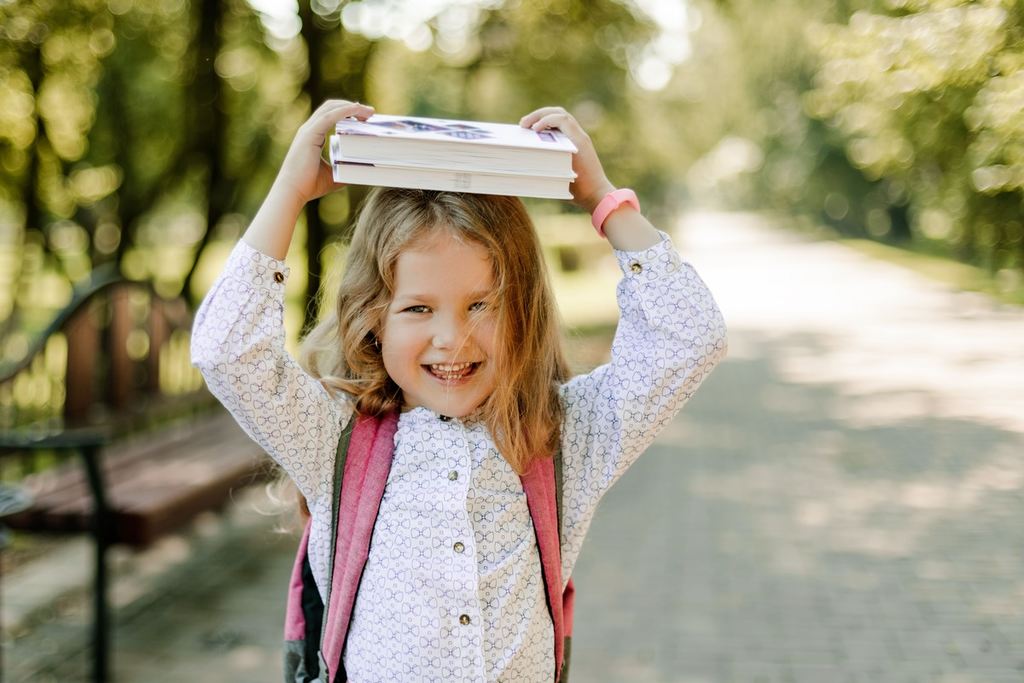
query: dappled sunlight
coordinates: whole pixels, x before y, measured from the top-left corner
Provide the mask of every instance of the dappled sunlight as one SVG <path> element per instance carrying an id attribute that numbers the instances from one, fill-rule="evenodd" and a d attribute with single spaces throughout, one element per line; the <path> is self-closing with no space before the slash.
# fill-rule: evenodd
<path id="1" fill-rule="evenodd" d="M 793 666 L 793 680 L 829 681 L 850 680 L 1009 681 L 1019 672 L 1024 560 L 1019 520 L 1024 479 L 1024 434 L 1000 403 L 1018 401 L 1019 374 L 1012 348 L 995 352 L 985 333 L 972 334 L 965 319 L 999 331 L 994 342 L 1019 338 L 1010 310 L 991 304 L 958 309 L 959 297 L 907 273 L 864 261 L 837 244 L 813 243 L 759 226 L 753 217 L 718 214 L 685 221 L 680 228 L 682 251 L 714 291 L 729 324 L 730 355 L 636 465 L 608 495 L 593 525 L 590 542 L 622 557 L 617 562 L 604 555 L 591 566 L 582 555 L 576 585 L 620 585 L 610 604 L 680 612 L 670 649 L 654 655 L 688 670 L 712 671 L 706 680 L 787 680 L 777 673 Z M 589 641 L 647 643 L 659 633 L 660 624 L 631 626 L 630 634 L 590 625 L 585 602 L 578 613 L 580 652 Z M 980 377 L 994 377 L 991 394 L 971 393 L 977 405 L 966 405 L 934 376 L 954 377 L 961 387 Z M 873 277 L 863 283 L 876 297 L 862 297 L 850 277 L 859 272 Z M 672 589 L 649 597 L 651 583 L 671 576 Z M 668 539 L 657 557 L 645 546 Z M 592 657 L 618 658 L 590 645 Z M 955 342 L 940 332 L 954 326 Z M 902 334 L 905 319 L 915 334 Z"/>
<path id="2" fill-rule="evenodd" d="M 507 122 L 541 105 L 564 105 L 586 130 L 612 183 L 637 190 L 646 215 L 667 231 L 713 292 L 729 327 L 729 356 L 603 501 L 574 575 L 580 588 L 572 679 L 592 681 L 930 681 L 970 683 L 1022 680 L 1024 632 L 1024 310 L 921 279 L 926 270 L 961 290 L 977 289 L 1023 303 L 1024 65 L 1021 0 L 886 0 L 762 2 L 755 0 L 299 0 L 122 0 L 33 3 L 0 1 L 0 196 L 0 362 L 20 358 L 74 289 L 102 266 L 153 284 L 157 293 L 200 303 L 270 188 L 300 187 L 275 178 L 297 129 L 324 97 L 358 100 L 390 113 Z M 136 556 L 112 552 L 118 680 L 250 679 L 279 669 L 280 617 L 295 541 L 273 533 L 279 522 L 234 505 Z M 616 259 L 579 207 L 528 200 L 537 224 L 574 372 L 584 372 L 607 360 L 618 316 Z M 287 259 L 284 318 L 288 351 L 295 355 L 306 319 L 332 309 L 351 219 L 364 189 L 327 194 L 298 220 Z M 55 334 L 31 368 L 0 392 L 0 404 L 53 413 L 67 402 L 65 359 L 87 345 Z M 58 622 L 22 641 L 13 660 L 25 671 L 84 668 L 85 601 L 68 608 L 52 607 Z M 191 362 L 188 329 L 176 329 L 161 346 L 139 318 L 124 336 L 125 356 L 138 364 L 159 348 L 159 387 L 174 398 L 203 385 Z M 148 501 L 211 477 L 209 458 L 152 466 L 131 492 Z M 703 211 L 668 226 L 660 218 L 696 201 L 779 212 L 777 217 Z M 83 574 L 89 566 L 79 552 L 54 556 L 60 574 Z M 114 362 L 96 361 L 89 382 L 116 388 Z M 859 239 L 857 249 L 805 236 L 812 231 Z M 24 598 L 10 574 L 3 579 L 4 598 Z"/>
<path id="3" fill-rule="evenodd" d="M 1018 660 L 1011 639 L 1024 619 L 1020 599 L 1024 562 L 1020 552 L 1020 493 L 1024 484 L 1024 436 L 982 420 L 910 416 L 874 424 L 850 424 L 845 409 L 859 402 L 836 383 L 791 381 L 777 360 L 794 344 L 813 344 L 813 333 L 765 333 L 733 328 L 730 338 L 742 357 L 729 357 L 635 467 L 608 496 L 590 540 L 623 553 L 619 574 L 601 557 L 601 581 L 626 581 L 645 559 L 638 537 L 670 539 L 667 559 L 643 576 L 672 575 L 674 590 L 661 594 L 660 602 L 690 616 L 697 626 L 680 631 L 681 662 L 708 657 L 727 662 L 738 647 L 744 651 L 730 671 L 767 670 L 779 662 L 793 662 L 804 670 L 821 669 L 806 680 L 839 681 L 838 672 L 869 672 L 863 680 L 886 680 L 883 672 L 914 672 L 914 662 L 927 662 L 936 675 L 922 680 L 990 681 L 982 675 L 942 678 L 941 672 L 1012 670 Z M 577 582 L 585 587 L 590 569 L 582 560 Z M 644 601 L 640 589 L 626 593 L 622 601 Z M 630 526 L 614 520 L 640 508 Z M 584 644 L 593 628 L 580 628 Z"/>
<path id="4" fill-rule="evenodd" d="M 702 498 L 728 501 L 737 505 L 771 506 L 773 511 L 758 515 L 754 524 L 759 535 L 781 541 L 780 554 L 772 559 L 786 565 L 795 547 L 806 556 L 799 564 L 811 571 L 821 570 L 811 558 L 836 553 L 855 553 L 867 556 L 895 558 L 929 557 L 928 547 L 945 531 L 976 516 L 983 518 L 1011 512 L 1012 495 L 1024 484 L 1024 466 L 1019 457 L 1020 443 L 1004 444 L 990 453 L 964 454 L 965 459 L 977 458 L 977 462 L 968 462 L 964 471 L 936 472 L 934 466 L 922 470 L 919 475 L 894 473 L 883 459 L 902 457 L 898 449 L 880 453 L 873 467 L 848 470 L 841 449 L 814 449 L 815 433 L 811 433 L 805 446 L 798 442 L 791 447 L 795 454 L 780 460 L 772 454 L 778 447 L 755 448 L 751 465 L 723 472 L 707 472 L 693 478 L 690 492 Z M 856 449 L 856 439 L 850 439 L 847 448 Z M 756 452 L 764 453 L 764 462 L 759 462 Z"/>
<path id="5" fill-rule="evenodd" d="M 1024 338 L 1024 313 L 1020 308 L 995 304 L 985 295 L 950 291 L 903 268 L 869 258 L 835 243 L 806 241 L 789 234 L 767 240 L 766 225 L 753 215 L 704 213 L 689 216 L 682 227 L 685 253 L 707 267 L 701 270 L 719 300 L 731 329 L 753 330 L 770 337 L 805 333 L 812 336 L 789 346 L 778 361 L 782 376 L 789 381 L 833 384 L 854 401 L 844 407 L 844 415 L 850 426 L 892 423 L 912 417 L 964 417 L 984 420 L 1024 432 L 1024 347 L 1007 341 Z M 740 344 L 730 355 L 747 353 Z"/>
<path id="6" fill-rule="evenodd" d="M 751 392 L 728 397 L 721 411 L 753 416 L 747 424 L 704 425 L 698 434 L 674 424 L 668 432 L 691 448 L 723 449 L 750 455 L 744 466 L 706 471 L 693 478 L 690 493 L 739 505 L 772 506 L 772 511 L 752 516 L 759 535 L 781 542 L 771 561 L 779 572 L 821 571 L 818 561 L 832 553 L 854 553 L 870 557 L 931 559 L 929 546 L 958 524 L 1009 516 L 1024 481 L 1021 434 L 1024 430 L 1024 397 L 1018 389 L 1024 374 L 1024 350 L 1005 341 L 1024 337 L 1024 319 L 1019 310 L 997 306 L 979 295 L 951 293 L 900 268 L 872 261 L 835 243 L 806 241 L 787 233 L 774 233 L 753 215 L 697 213 L 681 224 L 682 248 L 714 291 L 730 328 L 730 363 L 741 365 Z"/>

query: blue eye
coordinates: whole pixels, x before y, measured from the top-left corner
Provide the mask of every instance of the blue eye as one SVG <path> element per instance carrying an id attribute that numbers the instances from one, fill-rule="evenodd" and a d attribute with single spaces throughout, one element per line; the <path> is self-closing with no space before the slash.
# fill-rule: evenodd
<path id="1" fill-rule="evenodd" d="M 402 312 L 421 313 L 425 313 L 429 311 L 428 307 L 424 305 L 417 305 L 406 308 Z"/>

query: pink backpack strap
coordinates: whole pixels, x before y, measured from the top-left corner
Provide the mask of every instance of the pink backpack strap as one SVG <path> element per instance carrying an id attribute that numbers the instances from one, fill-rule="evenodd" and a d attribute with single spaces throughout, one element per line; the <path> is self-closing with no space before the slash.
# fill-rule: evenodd
<path id="1" fill-rule="evenodd" d="M 285 641 L 297 641 L 305 639 L 305 616 L 302 609 L 301 598 L 303 586 L 303 579 L 302 575 L 304 559 L 307 553 L 311 524 L 311 519 L 308 519 L 299 546 L 289 584 L 288 597 L 286 608 L 285 629 L 284 637 Z"/>
<path id="2" fill-rule="evenodd" d="M 398 419 L 397 411 L 380 419 L 360 415 L 353 431 L 344 468 L 343 483 L 338 509 L 337 531 L 322 648 L 322 664 L 327 668 L 319 673 L 324 680 L 333 681 L 341 666 L 341 658 L 359 584 L 368 555 L 371 537 L 391 465 Z"/>
<path id="3" fill-rule="evenodd" d="M 537 540 L 546 592 L 554 629 L 555 681 L 560 679 L 565 658 L 565 638 L 570 633 L 565 626 L 571 625 L 572 593 L 571 582 L 563 596 L 561 568 L 558 501 L 556 494 L 554 459 L 546 458 L 536 461 L 529 471 L 521 477 Z M 569 618 L 567 622 L 565 611 L 566 595 L 568 596 Z"/>
<path id="4" fill-rule="evenodd" d="M 572 578 L 570 578 L 563 593 L 563 617 L 565 624 L 565 634 L 567 639 L 571 638 L 573 630 L 574 602 L 575 591 Z"/>
<path id="5" fill-rule="evenodd" d="M 283 680 L 287 683 L 310 680 L 318 670 L 323 626 L 323 605 L 308 562 L 308 546 L 312 519 L 308 519 L 297 551 L 287 597 L 283 655 Z M 346 460 L 351 437 L 357 419 L 349 419 L 343 427 L 336 450 L 335 472 L 332 499 L 332 517 L 336 520 L 342 471 Z"/>

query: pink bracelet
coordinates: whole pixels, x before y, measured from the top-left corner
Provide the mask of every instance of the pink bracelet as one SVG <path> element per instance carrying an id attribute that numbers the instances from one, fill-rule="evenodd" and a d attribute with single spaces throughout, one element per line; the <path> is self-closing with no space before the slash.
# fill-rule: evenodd
<path id="1" fill-rule="evenodd" d="M 599 236 L 605 237 L 603 226 L 609 215 L 623 204 L 628 204 L 640 212 L 640 206 L 637 196 L 633 190 L 624 188 L 609 192 L 598 204 L 592 214 L 592 223 Z"/>

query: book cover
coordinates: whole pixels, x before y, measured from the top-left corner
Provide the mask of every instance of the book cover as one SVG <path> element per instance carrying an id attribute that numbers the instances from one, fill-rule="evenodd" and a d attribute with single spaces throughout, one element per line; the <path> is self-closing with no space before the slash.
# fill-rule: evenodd
<path id="1" fill-rule="evenodd" d="M 464 143 L 471 146 L 494 147 L 505 147 L 546 151 L 574 153 L 578 150 L 569 138 L 557 130 L 534 131 L 515 124 L 455 120 L 420 117 L 374 114 L 366 122 L 353 119 L 344 119 L 336 124 L 337 135 L 365 136 L 387 139 L 442 143 Z"/>

